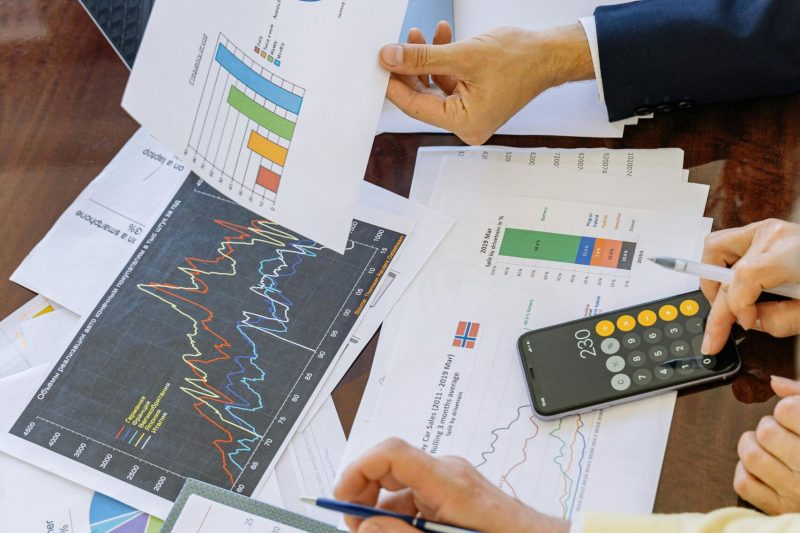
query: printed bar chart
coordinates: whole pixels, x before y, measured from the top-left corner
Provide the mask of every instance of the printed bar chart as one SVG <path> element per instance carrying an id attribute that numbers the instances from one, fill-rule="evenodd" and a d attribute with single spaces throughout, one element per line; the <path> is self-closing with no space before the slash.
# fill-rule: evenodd
<path id="1" fill-rule="evenodd" d="M 248 56 L 220 33 L 204 85 L 185 155 L 193 155 L 193 162 L 208 170 L 210 178 L 243 196 L 248 193 L 249 201 L 264 206 L 266 202 L 275 203 L 289 155 L 305 93 L 304 89 L 272 73 Z"/>
<path id="2" fill-rule="evenodd" d="M 513 257 L 521 259 L 540 260 L 570 264 L 627 270 L 631 270 L 637 243 L 624 241 L 513 228 L 507 228 L 504 233 L 499 253 L 500 256 Z"/>

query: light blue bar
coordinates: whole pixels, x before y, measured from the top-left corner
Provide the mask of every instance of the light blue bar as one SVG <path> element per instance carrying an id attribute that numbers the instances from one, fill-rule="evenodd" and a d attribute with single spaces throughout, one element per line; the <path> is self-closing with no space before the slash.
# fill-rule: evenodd
<path id="1" fill-rule="evenodd" d="M 257 73 L 244 63 L 223 45 L 219 44 L 215 60 L 232 75 L 250 88 L 256 93 L 280 107 L 285 109 L 295 114 L 299 114 L 303 98 L 267 80 Z"/>

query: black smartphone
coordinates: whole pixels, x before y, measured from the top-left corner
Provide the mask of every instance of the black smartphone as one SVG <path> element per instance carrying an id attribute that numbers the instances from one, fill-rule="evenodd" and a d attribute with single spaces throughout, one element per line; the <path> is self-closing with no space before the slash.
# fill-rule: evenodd
<path id="1" fill-rule="evenodd" d="M 534 410 L 539 417 L 546 420 L 602 408 L 697 384 L 728 378 L 740 370 L 741 362 L 733 337 L 729 338 L 723 350 L 714 356 L 702 354 L 700 349 L 710 306 L 700 290 L 529 332 L 519 337 L 518 348 Z"/>

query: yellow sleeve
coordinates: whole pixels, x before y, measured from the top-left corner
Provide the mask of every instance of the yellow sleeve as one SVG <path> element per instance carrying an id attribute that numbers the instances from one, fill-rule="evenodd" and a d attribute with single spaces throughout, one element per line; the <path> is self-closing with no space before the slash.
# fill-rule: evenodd
<path id="1" fill-rule="evenodd" d="M 654 533 L 800 533 L 800 514 L 788 514 L 772 517 L 751 510 L 739 508 L 726 508 L 706 514 L 659 514 L 639 516 L 601 513 L 585 513 L 584 518 L 584 533 L 638 533 L 643 532 Z"/>

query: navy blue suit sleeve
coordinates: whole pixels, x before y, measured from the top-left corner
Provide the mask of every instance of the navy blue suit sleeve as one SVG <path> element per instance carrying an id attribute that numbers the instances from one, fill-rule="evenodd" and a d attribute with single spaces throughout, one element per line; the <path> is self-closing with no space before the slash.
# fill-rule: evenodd
<path id="1" fill-rule="evenodd" d="M 595 10 L 600 66 L 606 103 L 611 121 L 652 111 L 660 106 L 688 106 L 695 102 L 701 103 L 789 93 L 800 91 L 800 0 L 643 0 L 636 2 L 600 7 Z"/>

